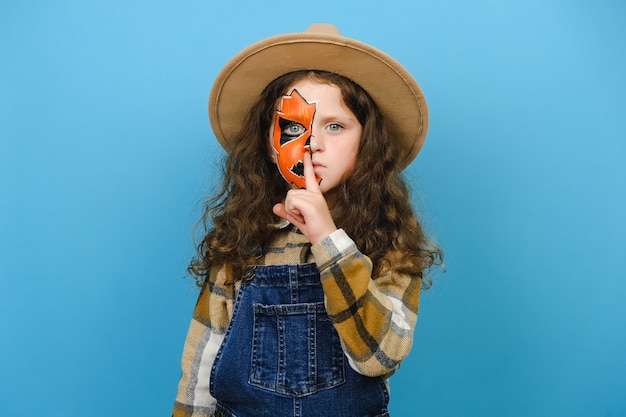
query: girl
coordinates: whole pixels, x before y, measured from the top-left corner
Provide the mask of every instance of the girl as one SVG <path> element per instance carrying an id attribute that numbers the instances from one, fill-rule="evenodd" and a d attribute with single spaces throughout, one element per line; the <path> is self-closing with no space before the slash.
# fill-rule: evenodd
<path id="1" fill-rule="evenodd" d="M 304 33 L 276 36 L 256 43 L 235 56 L 218 75 L 209 100 L 209 114 L 216 137 L 228 152 L 221 191 L 208 203 L 202 223 L 210 225 L 189 268 L 202 287 L 185 344 L 182 361 L 183 368 L 173 416 L 306 416 L 361 417 L 389 416 L 387 380 L 410 351 L 417 314 L 420 288 L 430 286 L 425 271 L 441 261 L 441 251 L 426 238 L 413 210 L 401 171 L 417 154 L 425 139 L 428 117 L 424 98 L 416 82 L 402 66 L 379 50 L 340 35 L 332 25 L 313 25 Z"/>

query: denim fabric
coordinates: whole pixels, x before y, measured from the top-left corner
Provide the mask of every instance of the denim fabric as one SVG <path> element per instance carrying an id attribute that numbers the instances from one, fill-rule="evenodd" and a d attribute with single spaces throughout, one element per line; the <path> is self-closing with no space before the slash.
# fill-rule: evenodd
<path id="1" fill-rule="evenodd" d="M 387 417 L 388 394 L 384 380 L 380 377 L 371 378 L 359 374 L 350 367 L 340 345 L 339 338 L 323 305 L 324 295 L 317 266 L 313 264 L 257 266 L 252 276 L 244 280 L 238 295 L 232 319 L 212 369 L 210 383 L 211 393 L 217 400 L 216 416 L 235 417 L 319 417 Z"/>

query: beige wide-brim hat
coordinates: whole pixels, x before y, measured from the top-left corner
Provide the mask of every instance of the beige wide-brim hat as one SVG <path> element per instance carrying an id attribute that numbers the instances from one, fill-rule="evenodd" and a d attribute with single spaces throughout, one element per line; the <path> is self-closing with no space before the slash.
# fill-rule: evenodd
<path id="1" fill-rule="evenodd" d="M 420 150 L 425 140 L 428 126 L 428 108 L 422 91 L 412 76 L 402 65 L 385 53 L 367 44 L 342 36 L 334 25 L 327 24 L 313 24 L 304 32 L 279 35 L 267 38 L 253 44 L 241 51 L 228 62 L 218 75 L 211 90 L 208 109 L 211 124 L 218 141 L 228 152 L 251 107 L 269 83 L 284 74 L 299 70 L 321 70 L 336 73 L 355 82 L 368 92 L 377 104 L 386 120 L 393 140 L 398 142 L 398 148 L 402 154 L 398 160 L 402 168 L 408 166 Z"/>

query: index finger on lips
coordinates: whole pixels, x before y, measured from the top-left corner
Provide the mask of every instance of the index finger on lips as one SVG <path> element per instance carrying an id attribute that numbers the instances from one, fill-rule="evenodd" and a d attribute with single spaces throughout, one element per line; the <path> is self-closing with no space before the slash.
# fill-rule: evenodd
<path id="1" fill-rule="evenodd" d="M 320 190 L 319 184 L 316 177 L 313 166 L 310 152 L 305 152 L 303 159 L 304 159 L 304 169 L 305 185 L 307 190 L 312 191 L 319 192 Z"/>

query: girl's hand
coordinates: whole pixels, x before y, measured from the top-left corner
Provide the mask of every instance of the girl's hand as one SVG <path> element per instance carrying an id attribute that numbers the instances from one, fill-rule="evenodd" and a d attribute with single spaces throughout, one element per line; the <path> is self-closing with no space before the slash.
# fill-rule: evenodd
<path id="1" fill-rule="evenodd" d="M 331 215 L 326 201 L 317 182 L 311 159 L 311 154 L 306 151 L 303 158 L 306 189 L 289 189 L 284 203 L 276 204 L 273 208 L 273 212 L 278 216 L 287 220 L 299 229 L 309 240 L 312 244 L 316 244 L 325 237 L 329 235 L 337 229 Z"/>

